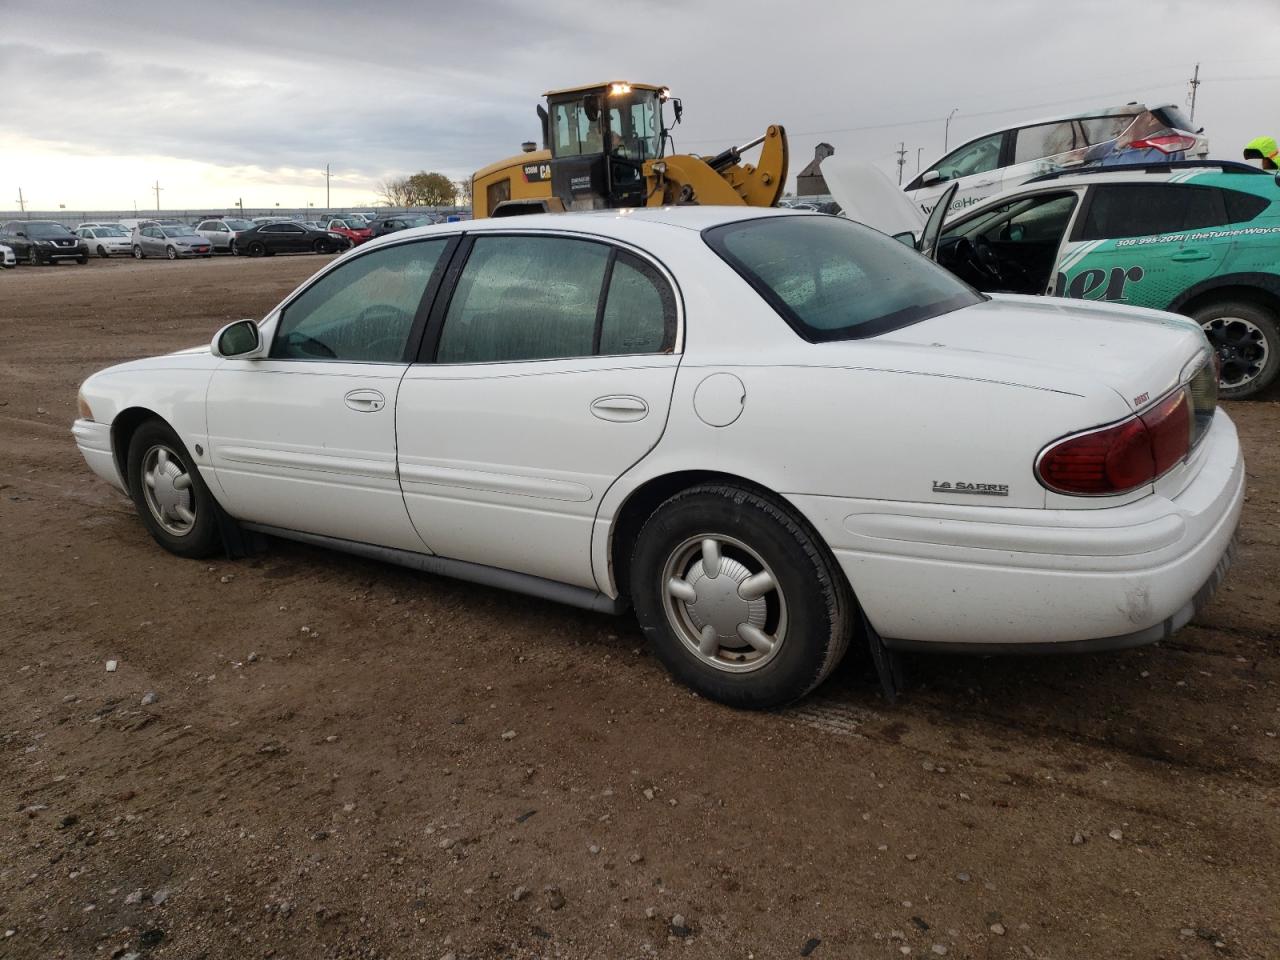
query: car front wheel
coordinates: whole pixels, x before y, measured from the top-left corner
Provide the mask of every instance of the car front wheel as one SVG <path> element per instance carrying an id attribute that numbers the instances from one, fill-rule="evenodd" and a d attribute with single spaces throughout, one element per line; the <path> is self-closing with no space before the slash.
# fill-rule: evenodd
<path id="1" fill-rule="evenodd" d="M 1224 300 L 1198 308 L 1191 314 L 1201 325 L 1218 358 L 1220 368 L 1219 391 L 1223 399 L 1244 399 L 1258 395 L 1275 381 L 1280 371 L 1280 321 L 1276 312 L 1248 300 Z"/>
<path id="2" fill-rule="evenodd" d="M 103 245 L 98 245 L 96 252 L 100 258 L 108 258 L 109 254 Z"/>
<path id="3" fill-rule="evenodd" d="M 328 241 L 321 239 L 316 239 L 313 244 L 313 251 L 318 254 L 327 254 L 331 252 L 331 247 Z"/>
<path id="4" fill-rule="evenodd" d="M 134 245 L 133 250 L 133 255 L 135 259 L 139 260 L 144 259 L 145 255 L 143 250 L 140 245 Z"/>
<path id="5" fill-rule="evenodd" d="M 771 497 L 737 486 L 708 483 L 668 498 L 647 520 L 636 540 L 630 567 L 631 598 L 639 621 L 659 657 L 676 678 L 706 697 L 737 707 L 770 708 L 801 698 L 824 680 L 846 651 L 854 625 L 852 593 L 829 552 L 807 525 Z"/>
<path id="6" fill-rule="evenodd" d="M 127 460 L 129 489 L 140 517 L 155 540 L 166 549 L 179 556 L 196 558 L 208 556 L 218 548 L 220 540 L 213 499 L 178 436 L 166 423 L 157 419 L 146 422 L 137 429 L 130 441 Z"/>
<path id="7" fill-rule="evenodd" d="M 36 249 L 34 246 L 29 249 L 28 256 L 28 263 L 32 266 L 40 266 L 40 260 Z"/>
<path id="8" fill-rule="evenodd" d="M 259 241 L 254 241 L 249 246 L 247 251 L 250 257 L 262 257 L 267 253 L 265 245 Z"/>
<path id="9" fill-rule="evenodd" d="M 178 259 L 178 254 L 176 250 L 173 246 L 168 246 L 166 249 L 166 255 L 168 259 L 172 261 Z"/>

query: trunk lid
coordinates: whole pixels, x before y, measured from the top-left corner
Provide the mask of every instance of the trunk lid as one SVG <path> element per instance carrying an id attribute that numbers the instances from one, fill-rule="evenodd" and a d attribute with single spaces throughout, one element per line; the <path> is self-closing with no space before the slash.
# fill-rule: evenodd
<path id="1" fill-rule="evenodd" d="M 1199 325 L 1185 318 L 1155 310 L 1026 296 L 996 295 L 986 302 L 927 320 L 874 339 L 884 342 L 948 348 L 958 368 L 969 367 L 986 378 L 1068 391 L 1073 381 L 1082 387 L 1090 381 L 1103 384 L 1118 393 L 1130 411 L 1141 409 L 1191 375 L 1190 365 L 1209 358 L 1210 348 Z"/>

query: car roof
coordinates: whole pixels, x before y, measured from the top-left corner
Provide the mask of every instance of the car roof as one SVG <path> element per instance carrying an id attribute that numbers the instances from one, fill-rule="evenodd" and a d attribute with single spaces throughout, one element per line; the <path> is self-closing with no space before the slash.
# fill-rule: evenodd
<path id="1" fill-rule="evenodd" d="M 826 217 L 830 215 L 808 211 L 742 206 L 714 206 L 691 205 L 657 208 L 617 209 L 563 213 L 535 214 L 498 218 L 485 218 L 415 227 L 379 236 L 356 249 L 364 250 L 421 236 L 456 233 L 470 234 L 531 229 L 582 234 L 625 241 L 637 239 L 636 234 L 652 235 L 651 230 L 693 231 L 698 232 L 708 228 L 747 220 L 777 217 Z"/>
<path id="2" fill-rule="evenodd" d="M 1046 174 L 1011 188 L 1006 193 L 1019 191 L 1028 186 L 1047 187 L 1123 182 L 1177 182 L 1206 175 L 1255 177 L 1267 176 L 1267 172 L 1244 164 L 1231 161 L 1183 161 L 1172 163 L 1123 165 L 1097 168 L 1079 168 Z"/>
<path id="3" fill-rule="evenodd" d="M 1006 131 L 1064 121 L 1119 115 L 1134 115 L 1175 105 L 1171 103 L 1165 103 L 1149 106 L 1143 103 L 1128 103 L 1123 105 L 1103 107 L 1066 114 L 1060 114 L 1028 120 L 1023 120 L 988 129 L 984 132 L 964 140 L 962 146 L 995 134 Z M 949 155 L 944 152 L 943 157 Z"/>

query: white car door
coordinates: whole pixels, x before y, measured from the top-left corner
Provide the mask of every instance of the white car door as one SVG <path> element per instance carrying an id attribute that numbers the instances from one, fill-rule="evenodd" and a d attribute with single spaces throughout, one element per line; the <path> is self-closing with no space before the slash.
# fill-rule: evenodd
<path id="1" fill-rule="evenodd" d="M 211 460 L 223 505 L 238 519 L 280 528 L 417 551 L 426 550 L 407 517 L 397 477 L 395 408 L 398 388 L 425 325 L 430 296 L 445 267 L 453 237 L 415 240 L 374 249 L 322 274 L 262 325 L 271 349 L 264 359 L 226 359 L 212 375 L 206 401 Z"/>
<path id="2" fill-rule="evenodd" d="M 664 430 L 677 367 L 678 297 L 666 272 L 644 256 L 600 242 L 552 233 L 514 231 L 502 234 L 478 233 L 464 243 L 451 296 L 442 295 L 429 325 L 423 362 L 412 366 L 402 382 L 396 408 L 400 479 L 408 512 L 421 536 L 435 554 L 596 589 L 589 556 L 593 522 L 605 490 L 653 448 Z"/>
<path id="3" fill-rule="evenodd" d="M 1005 159 L 1005 146 L 1009 132 L 1003 131 L 970 141 L 948 154 L 908 184 L 905 190 L 926 216 L 931 212 L 938 197 L 953 183 L 959 184 L 953 204 L 954 211 L 962 210 L 1000 191 L 1002 180 L 1001 164 Z"/>

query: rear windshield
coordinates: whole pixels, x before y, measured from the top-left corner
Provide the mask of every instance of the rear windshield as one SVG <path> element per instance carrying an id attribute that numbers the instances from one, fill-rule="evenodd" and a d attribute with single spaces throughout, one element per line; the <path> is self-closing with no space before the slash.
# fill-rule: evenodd
<path id="1" fill-rule="evenodd" d="M 705 241 L 742 276 L 805 339 L 815 342 L 866 337 L 896 329 L 980 302 L 984 298 L 954 276 L 895 239 L 856 222 L 824 215 L 763 217 L 704 230 Z"/>
<path id="2" fill-rule="evenodd" d="M 1194 133 L 1198 129 L 1190 118 L 1177 105 L 1167 105 L 1151 111 L 1159 121 L 1171 128 Z"/>

